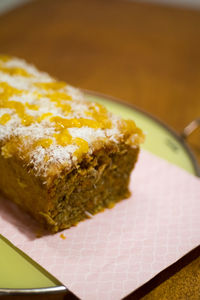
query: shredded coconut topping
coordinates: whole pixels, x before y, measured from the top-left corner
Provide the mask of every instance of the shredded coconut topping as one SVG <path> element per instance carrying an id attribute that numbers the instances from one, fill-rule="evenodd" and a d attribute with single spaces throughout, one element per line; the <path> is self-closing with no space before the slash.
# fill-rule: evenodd
<path id="1" fill-rule="evenodd" d="M 47 173 L 49 167 L 53 164 L 70 166 L 77 163 L 83 155 L 88 153 L 92 154 L 94 150 L 94 143 L 101 140 L 118 143 L 123 138 L 133 147 L 137 146 L 143 138 L 141 130 L 137 128 L 134 122 L 129 120 L 125 121 L 111 114 L 101 104 L 86 101 L 81 91 L 63 82 L 59 82 L 45 73 L 39 71 L 33 66 L 27 63 L 22 59 L 0 56 L 0 136 L 1 154 L 8 158 L 12 156 L 14 152 L 20 151 L 20 156 L 25 155 L 29 157 L 30 164 L 38 175 Z"/>

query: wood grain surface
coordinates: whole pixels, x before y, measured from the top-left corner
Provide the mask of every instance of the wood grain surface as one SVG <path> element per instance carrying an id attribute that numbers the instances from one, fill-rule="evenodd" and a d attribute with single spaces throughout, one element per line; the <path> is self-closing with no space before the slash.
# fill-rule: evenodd
<path id="1" fill-rule="evenodd" d="M 157 117 L 180 133 L 187 124 L 194 119 L 200 117 L 200 11 L 196 11 L 166 7 L 128 1 L 100 0 L 36 0 L 0 17 L 0 52 L 21 57 L 25 59 L 58 78 L 79 87 L 111 95 L 133 104 Z M 200 258 L 196 260 L 147 295 L 144 299 L 200 299 Z M 200 133 L 198 129 L 189 140 L 200 162 Z"/>

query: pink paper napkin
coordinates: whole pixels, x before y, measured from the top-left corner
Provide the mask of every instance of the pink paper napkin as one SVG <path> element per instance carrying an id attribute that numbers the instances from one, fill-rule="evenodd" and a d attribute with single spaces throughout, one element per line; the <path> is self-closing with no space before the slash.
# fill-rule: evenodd
<path id="1" fill-rule="evenodd" d="M 81 299 L 121 299 L 149 280 L 166 267 L 173 263 L 200 243 L 200 180 L 181 169 L 147 152 L 142 151 L 139 160 L 131 178 L 130 187 L 132 194 L 130 198 L 119 203 L 115 207 L 97 215 L 73 228 L 63 231 L 66 239 L 61 239 L 60 233 L 39 238 L 35 238 L 36 225 L 32 220 L 8 201 L 1 199 L 0 204 L 0 232 L 14 244 L 26 253 L 57 278 Z"/>

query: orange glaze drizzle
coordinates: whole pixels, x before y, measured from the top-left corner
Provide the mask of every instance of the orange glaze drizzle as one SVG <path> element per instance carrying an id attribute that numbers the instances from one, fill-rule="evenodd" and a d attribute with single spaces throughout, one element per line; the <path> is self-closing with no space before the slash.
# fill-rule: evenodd
<path id="1" fill-rule="evenodd" d="M 62 233 L 61 232 L 60 236 L 64 241 L 66 238 L 66 236 Z"/>
<path id="2" fill-rule="evenodd" d="M 11 86 L 5 82 L 0 82 L 0 108 L 7 108 L 14 109 L 18 115 L 21 119 L 23 125 L 27 126 L 31 124 L 34 120 L 33 117 L 25 113 L 25 108 L 23 104 L 17 101 L 9 101 L 8 99 L 14 95 L 19 95 L 23 92 Z"/>
<path id="3" fill-rule="evenodd" d="M 136 125 L 134 121 L 132 120 L 121 120 L 120 122 L 121 128 L 124 132 L 132 134 L 131 133 L 136 129 Z"/>
<path id="4" fill-rule="evenodd" d="M 1 149 L 1 153 L 4 158 L 8 158 L 12 157 L 12 156 L 15 151 L 16 147 L 16 143 L 11 142 L 13 141 L 8 141 Z"/>
<path id="5" fill-rule="evenodd" d="M 78 138 L 72 139 L 72 137 L 69 133 L 67 129 L 63 129 L 58 133 L 54 134 L 54 136 L 56 140 L 57 143 L 62 146 L 66 146 L 70 144 L 74 143 L 79 147 L 74 153 L 75 156 L 79 157 L 83 154 L 88 152 L 89 147 L 87 142 L 84 140 L 80 138 Z"/>
<path id="6" fill-rule="evenodd" d="M 1 71 L 8 74 L 12 76 L 17 76 L 32 77 L 33 75 L 29 73 L 25 70 L 23 68 L 15 67 L 4 67 L 0 66 L 0 71 Z"/>
<path id="7" fill-rule="evenodd" d="M 33 94 L 37 99 L 38 100 L 44 96 L 43 94 L 36 91 L 34 91 Z"/>
<path id="8" fill-rule="evenodd" d="M 57 143 L 62 146 L 68 146 L 66 145 L 71 144 L 72 140 L 72 138 L 67 129 L 65 129 L 59 132 L 60 133 L 55 133 L 54 136 L 56 140 Z"/>
<path id="9" fill-rule="evenodd" d="M 74 152 L 74 155 L 79 156 L 84 153 L 87 153 L 89 148 L 88 143 L 84 140 L 80 138 L 72 139 L 72 137 L 69 133 L 67 129 L 73 127 L 80 128 L 84 126 L 87 126 L 94 129 L 101 128 L 111 128 L 112 124 L 108 118 L 107 111 L 102 105 L 96 103 L 96 106 L 92 108 L 88 115 L 94 119 L 76 118 L 68 119 L 58 116 L 51 116 L 50 121 L 54 123 L 55 127 L 58 132 L 53 135 L 56 140 L 57 144 L 62 146 L 66 146 L 74 142 L 79 148 Z M 62 101 L 68 101 L 72 100 L 71 96 L 66 93 L 64 93 L 57 90 L 61 89 L 67 86 L 62 82 L 52 82 L 48 83 L 37 83 L 35 85 L 48 92 L 43 95 L 50 99 L 50 101 L 55 102 L 57 107 L 61 107 L 61 108 L 66 116 L 71 110 L 71 106 Z M 44 117 L 48 117 L 49 115 L 44 115 Z"/>
<path id="10" fill-rule="evenodd" d="M 56 102 L 56 106 L 61 108 L 65 116 L 66 115 L 71 111 L 71 106 L 67 104 L 62 104 L 58 99 Z"/>
<path id="11" fill-rule="evenodd" d="M 96 121 L 91 119 L 78 118 L 80 119 L 75 118 L 69 119 L 63 118 L 59 116 L 55 116 L 51 117 L 50 121 L 55 123 L 55 127 L 59 130 L 60 129 L 76 127 L 76 128 L 80 128 L 84 126 L 86 126 L 97 129 L 98 128 L 100 128 L 100 124 Z"/>
<path id="12" fill-rule="evenodd" d="M 29 104 L 28 102 L 26 103 L 25 103 L 27 108 L 31 110 L 38 110 L 39 108 L 39 106 L 34 104 Z"/>
<path id="13" fill-rule="evenodd" d="M 39 87 L 45 91 L 43 96 L 49 98 L 50 101 L 56 103 L 56 106 L 61 108 L 64 115 L 66 115 L 71 111 L 71 107 L 70 105 L 65 103 L 65 101 L 71 101 L 72 99 L 72 97 L 66 93 L 58 91 L 66 86 L 66 83 L 64 82 L 57 82 L 39 83 L 40 82 L 34 84 L 38 87 Z"/>
<path id="14" fill-rule="evenodd" d="M 107 110 L 103 106 L 99 104 L 93 104 L 89 106 L 89 110 L 86 114 L 93 119 L 81 118 L 77 118 L 67 119 L 63 117 L 57 116 L 53 116 L 51 112 L 44 113 L 40 116 L 35 118 L 25 113 L 25 107 L 34 110 L 38 110 L 39 106 L 33 104 L 25 103 L 25 105 L 20 102 L 16 101 L 10 101 L 9 99 L 14 95 L 19 95 L 23 92 L 15 88 L 10 86 L 7 83 L 3 82 L 0 85 L 0 108 L 7 108 L 14 109 L 20 118 L 23 125 L 28 126 L 34 122 L 40 122 L 46 118 L 51 117 L 50 122 L 54 123 L 55 128 L 57 132 L 53 136 L 58 144 L 62 146 L 66 146 L 70 144 L 75 143 L 79 148 L 73 154 L 79 157 L 83 154 L 88 152 L 89 148 L 87 141 L 78 137 L 74 139 L 72 137 L 68 131 L 68 128 L 74 128 L 72 127 L 80 128 L 84 126 L 96 129 L 101 128 L 111 128 L 112 124 L 109 119 Z M 58 91 L 67 85 L 63 82 L 50 82 L 48 83 L 36 83 L 35 85 L 47 91 L 43 94 L 35 92 L 35 95 L 39 98 L 43 96 L 49 97 L 50 101 L 55 102 L 57 107 L 61 107 L 64 114 L 68 114 L 71 110 L 71 106 L 63 101 L 68 101 L 72 100 L 71 95 Z M 37 141 L 32 145 L 35 147 L 41 146 L 44 148 L 48 148 L 53 142 L 52 138 L 45 138 Z M 7 122 L 9 118 L 7 113 L 7 116 L 4 116 L 1 120 L 0 118 L 1 122 Z"/>
<path id="15" fill-rule="evenodd" d="M 4 114 L 0 117 L 0 123 L 1 125 L 5 125 L 11 118 L 10 114 L 6 113 Z"/>
<path id="16" fill-rule="evenodd" d="M 0 55 L 0 61 L 5 62 L 9 61 L 10 59 L 11 61 L 11 57 L 6 55 Z"/>
<path id="17" fill-rule="evenodd" d="M 141 129 L 137 127 L 134 121 L 132 120 L 121 120 L 120 123 L 121 130 L 126 134 L 130 136 L 133 134 L 135 134 L 135 141 L 136 143 L 140 143 L 144 142 L 145 138 L 145 136 Z"/>
<path id="18" fill-rule="evenodd" d="M 52 93 L 48 93 L 47 95 L 50 99 L 52 101 L 63 100 L 67 101 L 71 101 L 72 99 L 72 97 L 66 93 L 62 92 L 61 92 L 56 91 Z"/>
<path id="19" fill-rule="evenodd" d="M 66 87 L 66 83 L 64 82 L 54 81 L 56 82 L 39 82 L 35 83 L 35 87 L 36 86 L 45 90 L 59 90 L 65 87 Z"/>
<path id="20" fill-rule="evenodd" d="M 0 82 L 0 101 L 8 101 L 9 98 L 15 95 L 20 95 L 22 92 L 18 89 L 11 86 L 8 83 L 4 82 Z"/>
<path id="21" fill-rule="evenodd" d="M 72 100 L 71 96 L 65 93 L 58 92 L 54 92 L 52 93 L 48 93 L 47 96 L 50 100 L 51 102 L 55 102 L 57 107 L 60 107 L 66 116 L 71 110 L 71 106 L 70 105 L 65 103 L 65 101 L 69 101 Z"/>
<path id="22" fill-rule="evenodd" d="M 39 122 L 39 123 L 43 120 L 53 115 L 53 114 L 49 112 L 47 113 L 43 113 L 41 116 L 37 117 L 37 122 Z"/>
<path id="23" fill-rule="evenodd" d="M 21 119 L 21 121 L 24 126 L 29 126 L 32 122 L 33 124 L 34 119 L 33 117 L 25 113 L 25 108 L 23 104 L 17 101 L 8 101 L 1 99 L 0 102 L 0 108 L 7 108 L 14 109 L 18 115 Z"/>
<path id="24" fill-rule="evenodd" d="M 42 146 L 43 148 L 47 148 L 52 144 L 53 140 L 49 138 L 45 138 L 37 140 L 34 144 L 35 147 Z"/>
<path id="25" fill-rule="evenodd" d="M 74 139 L 75 142 L 79 147 L 74 153 L 75 156 L 79 157 L 83 154 L 88 152 L 89 149 L 88 142 L 81 138 L 78 138 L 78 137 Z"/>
<path id="26" fill-rule="evenodd" d="M 108 113 L 105 107 L 98 103 L 96 103 L 89 106 L 89 111 L 84 112 L 89 116 L 90 116 L 94 119 L 99 123 L 99 127 L 105 129 L 110 129 L 112 126 L 112 124 L 110 120 L 109 121 Z"/>

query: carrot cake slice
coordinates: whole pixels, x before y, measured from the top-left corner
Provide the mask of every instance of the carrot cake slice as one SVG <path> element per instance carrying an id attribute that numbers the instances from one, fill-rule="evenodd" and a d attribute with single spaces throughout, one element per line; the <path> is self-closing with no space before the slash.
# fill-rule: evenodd
<path id="1" fill-rule="evenodd" d="M 18 58 L 4 56 L 0 56 L 0 189 L 5 196 L 16 203 L 52 232 L 56 232 L 69 227 L 86 218 L 106 208 L 111 208 L 117 202 L 129 196 L 128 186 L 130 174 L 138 158 L 139 146 L 145 137 L 142 132 L 132 120 L 124 120 L 108 112 L 105 107 L 97 103 L 87 101 L 81 91 L 64 82 L 58 81 L 43 72 L 38 71 L 35 67 Z"/>

